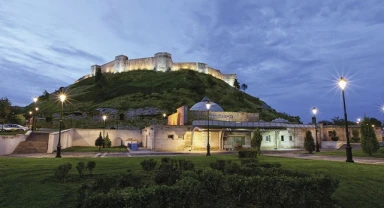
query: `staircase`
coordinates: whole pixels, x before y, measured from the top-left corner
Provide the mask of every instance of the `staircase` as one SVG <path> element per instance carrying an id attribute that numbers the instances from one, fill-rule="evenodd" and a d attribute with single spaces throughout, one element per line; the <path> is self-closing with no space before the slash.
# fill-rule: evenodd
<path id="1" fill-rule="evenodd" d="M 19 144 L 12 154 L 19 154 L 38 153 L 47 153 L 49 136 L 49 133 L 33 132 L 32 132 L 26 140 L 27 141 L 21 142 Z"/>

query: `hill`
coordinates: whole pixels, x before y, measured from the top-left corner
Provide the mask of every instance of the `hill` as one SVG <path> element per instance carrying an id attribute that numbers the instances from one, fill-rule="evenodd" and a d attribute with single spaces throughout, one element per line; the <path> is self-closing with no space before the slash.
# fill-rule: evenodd
<path id="1" fill-rule="evenodd" d="M 262 120 L 269 121 L 279 117 L 286 119 L 292 122 L 300 122 L 299 116 L 291 116 L 285 113 L 281 113 L 271 108 L 264 102 L 258 98 L 247 94 L 230 86 L 223 81 L 208 75 L 188 70 L 184 70 L 164 73 L 152 71 L 143 70 L 141 71 L 133 71 L 114 74 L 104 73 L 102 78 L 97 84 L 94 77 L 83 80 L 64 88 L 68 96 L 68 101 L 65 105 L 64 112 L 71 112 L 79 111 L 84 112 L 92 112 L 99 108 L 111 108 L 122 110 L 134 109 L 148 107 L 155 107 L 162 110 L 168 114 L 173 113 L 179 106 L 186 105 L 190 107 L 197 102 L 201 101 L 204 96 L 208 96 L 212 101 L 218 103 L 225 111 L 244 112 L 259 112 Z M 40 96 L 39 103 L 40 113 L 49 115 L 51 113 L 60 111 L 60 105 L 56 95 L 58 91 L 48 96 L 44 95 Z M 26 109 L 33 108 L 31 103 Z"/>

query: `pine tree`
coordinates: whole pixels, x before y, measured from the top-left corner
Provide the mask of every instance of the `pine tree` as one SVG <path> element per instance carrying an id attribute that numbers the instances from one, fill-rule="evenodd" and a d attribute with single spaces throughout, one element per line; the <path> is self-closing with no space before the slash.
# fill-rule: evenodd
<path id="1" fill-rule="evenodd" d="M 380 146 L 375 134 L 374 130 L 370 121 L 367 117 L 360 123 L 361 141 L 361 145 L 363 152 L 371 156 L 373 154 L 377 152 Z"/>
<path id="2" fill-rule="evenodd" d="M 105 146 L 108 148 L 112 147 L 111 146 L 111 140 L 109 139 L 108 132 L 107 133 L 105 140 Z"/>
<path id="3" fill-rule="evenodd" d="M 311 131 L 307 130 L 309 131 L 306 131 L 306 135 L 304 141 L 304 146 L 306 150 L 310 153 L 312 153 L 315 147 L 315 145 L 313 137 Z"/>
<path id="4" fill-rule="evenodd" d="M 101 149 L 101 148 L 104 144 L 104 140 L 101 134 L 101 131 L 99 135 L 99 136 L 95 141 L 95 146 L 99 147 L 99 153 Z"/>
<path id="5" fill-rule="evenodd" d="M 258 153 L 259 156 L 261 153 L 261 148 L 262 136 L 260 131 L 259 128 L 257 128 L 253 131 L 253 135 L 251 139 L 251 147 L 257 149 Z"/>
<path id="6" fill-rule="evenodd" d="M 240 88 L 240 84 L 237 79 L 235 79 L 233 85 L 235 88 L 239 90 Z"/>

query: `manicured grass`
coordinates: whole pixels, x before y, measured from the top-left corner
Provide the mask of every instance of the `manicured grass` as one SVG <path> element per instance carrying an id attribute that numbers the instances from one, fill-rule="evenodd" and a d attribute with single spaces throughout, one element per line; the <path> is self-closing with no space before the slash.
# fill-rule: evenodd
<path id="1" fill-rule="evenodd" d="M 145 159 L 154 158 L 159 161 L 162 157 L 126 157 L 124 158 L 43 158 L 39 159 L 29 158 L 0 158 L 0 207 L 76 207 L 78 189 L 81 182 L 75 180 L 71 182 L 61 183 L 57 182 L 52 178 L 54 169 L 60 165 L 68 162 L 73 165 L 72 169 L 70 173 L 76 179 L 78 175 L 75 166 L 80 161 L 86 162 L 92 160 L 96 161 L 96 167 L 93 174 L 103 174 L 122 173 L 129 169 L 138 174 L 144 174 L 141 169 L 140 162 Z M 282 164 L 283 168 L 312 173 L 318 172 L 322 172 L 335 177 L 340 180 L 340 186 L 332 197 L 338 201 L 342 207 L 382 207 L 384 200 L 382 196 L 384 192 L 384 166 L 378 165 L 354 164 L 343 162 L 334 162 L 262 156 L 259 160 L 262 162 L 278 162 Z M 208 164 L 218 159 L 232 159 L 237 160 L 237 155 L 214 155 L 210 157 L 202 156 L 176 156 L 172 158 L 190 160 L 195 164 L 197 168 L 207 168 Z"/>
<path id="2" fill-rule="evenodd" d="M 3 131 L 1 132 L 0 130 L 0 135 L 14 135 L 21 134 L 25 134 L 25 132 L 23 131 L 13 131 L 9 132 Z"/>
<path id="3" fill-rule="evenodd" d="M 78 147 L 72 147 L 64 149 L 62 149 L 62 152 L 99 152 L 99 147 L 82 147 L 76 146 Z M 113 147 L 109 148 L 101 148 L 100 152 L 126 152 L 128 151 L 126 147 Z"/>
<path id="4" fill-rule="evenodd" d="M 384 147 L 381 147 L 376 153 L 371 156 L 370 156 L 362 151 L 363 150 L 353 150 L 352 148 L 352 155 L 358 157 L 367 157 L 380 158 L 384 158 Z M 333 156 L 346 156 L 346 152 L 345 149 L 341 150 L 330 151 L 316 152 L 314 153 L 317 154 Z"/>

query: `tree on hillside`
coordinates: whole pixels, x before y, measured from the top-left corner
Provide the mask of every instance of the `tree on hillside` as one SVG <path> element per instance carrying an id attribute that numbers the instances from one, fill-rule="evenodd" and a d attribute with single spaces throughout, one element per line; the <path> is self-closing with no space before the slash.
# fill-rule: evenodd
<path id="1" fill-rule="evenodd" d="M 3 124 L 8 121 L 8 119 L 11 113 L 11 103 L 8 99 L 8 98 L 5 97 L 0 99 L 0 122 Z"/>
<path id="2" fill-rule="evenodd" d="M 258 153 L 259 156 L 261 153 L 261 148 L 262 136 L 260 131 L 259 128 L 257 128 L 252 132 L 253 134 L 253 135 L 251 139 L 251 147 L 257 149 Z"/>
<path id="3" fill-rule="evenodd" d="M 304 139 L 304 146 L 306 150 L 310 153 L 312 153 L 315 147 L 315 145 L 313 137 L 311 131 L 307 130 L 306 133 L 306 135 Z"/>
<path id="4" fill-rule="evenodd" d="M 241 88 L 245 93 L 245 90 L 249 87 L 247 85 L 243 83 L 241 86 Z"/>
<path id="5" fill-rule="evenodd" d="M 103 75 L 101 71 L 101 68 L 97 68 L 96 70 L 95 77 L 95 83 L 97 83 L 102 79 Z"/>
<path id="6" fill-rule="evenodd" d="M 379 144 L 375 133 L 369 118 L 365 117 L 363 121 L 360 123 L 361 141 L 361 147 L 364 153 L 365 153 L 371 156 L 373 154 L 377 152 L 379 148 Z"/>
<path id="7" fill-rule="evenodd" d="M 240 84 L 237 79 L 235 79 L 233 85 L 235 88 L 239 90 L 240 88 Z"/>

